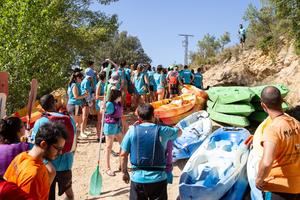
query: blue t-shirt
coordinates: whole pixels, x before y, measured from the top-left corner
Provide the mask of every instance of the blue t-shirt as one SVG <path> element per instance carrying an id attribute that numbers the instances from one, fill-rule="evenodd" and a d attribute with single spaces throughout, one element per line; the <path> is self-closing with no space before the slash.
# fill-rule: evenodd
<path id="1" fill-rule="evenodd" d="M 133 182 L 140 183 L 154 183 L 163 181 L 167 179 L 167 173 L 164 171 L 153 171 L 137 170 L 133 170 L 131 174 L 131 179 Z M 177 138 L 178 134 L 178 130 L 179 129 L 166 126 L 161 126 L 159 130 L 159 136 L 160 134 L 161 142 L 162 146 L 166 149 L 168 140 L 174 140 Z M 134 134 L 134 126 L 130 126 L 123 140 L 121 145 L 122 151 L 128 152 L 130 155 L 130 151 L 132 138 Z M 147 126 L 147 127 L 151 126 L 155 129 L 155 124 L 151 123 L 142 123 L 141 126 Z"/>
<path id="2" fill-rule="evenodd" d="M 146 92 L 145 74 L 146 73 L 140 73 L 138 76 L 137 73 L 134 77 L 134 85 L 137 93 L 141 95 L 141 94 L 145 94 Z"/>
<path id="3" fill-rule="evenodd" d="M 73 152 L 69 152 L 58 156 L 55 160 L 51 161 L 57 171 L 66 171 L 71 169 L 73 164 L 74 154 Z M 49 123 L 49 119 L 46 117 L 41 117 L 40 119 L 35 122 L 31 136 L 31 140 L 34 141 L 39 128 L 43 125 L 47 123 Z M 76 133 L 76 125 L 74 119 L 70 116 L 71 121 L 74 129 L 74 133 Z M 63 116 L 63 114 L 53 112 L 49 112 L 51 115 L 56 116 Z"/>
<path id="4" fill-rule="evenodd" d="M 92 77 L 94 86 L 93 90 L 97 89 L 96 88 L 97 78 L 97 74 L 96 73 L 92 68 L 88 67 L 85 71 L 85 74 L 88 76 Z"/>
<path id="5" fill-rule="evenodd" d="M 154 76 L 154 72 L 152 71 L 147 71 L 148 76 L 149 80 L 149 85 L 154 86 L 155 84 Z"/>
<path id="6" fill-rule="evenodd" d="M 92 95 L 93 87 L 92 89 L 91 85 L 92 87 L 91 82 L 88 77 L 86 77 L 82 80 L 81 85 L 81 95 L 82 95 L 87 91 L 89 95 L 90 96 L 86 97 L 86 99 L 88 102 L 92 99 Z"/>
<path id="7" fill-rule="evenodd" d="M 183 83 L 186 84 L 191 84 L 191 78 L 192 74 L 190 70 L 186 69 L 184 70 L 183 70 L 181 79 L 182 78 L 183 79 Z"/>
<path id="8" fill-rule="evenodd" d="M 77 87 L 79 96 L 81 94 L 80 89 L 80 88 L 79 84 L 75 83 L 72 83 L 71 86 L 68 87 L 68 104 L 75 105 L 80 105 L 82 104 L 82 100 L 80 99 L 75 99 L 73 92 L 73 88 L 76 87 Z"/>
<path id="9" fill-rule="evenodd" d="M 194 84 L 196 87 L 201 89 L 202 87 L 202 83 L 203 77 L 201 73 L 197 72 L 196 74 L 195 72 L 194 79 Z"/>
<path id="10" fill-rule="evenodd" d="M 156 89 L 164 89 L 165 76 L 163 74 L 155 73 L 153 77 L 154 77 L 155 85 Z"/>

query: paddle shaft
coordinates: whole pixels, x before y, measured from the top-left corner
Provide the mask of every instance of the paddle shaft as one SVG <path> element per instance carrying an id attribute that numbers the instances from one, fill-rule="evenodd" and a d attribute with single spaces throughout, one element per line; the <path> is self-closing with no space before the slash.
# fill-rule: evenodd
<path id="1" fill-rule="evenodd" d="M 107 96 L 105 90 L 104 93 L 103 104 L 104 108 L 102 112 L 101 120 L 100 137 L 99 147 L 98 154 L 98 160 L 97 162 L 99 167 L 100 165 L 100 160 L 101 148 L 103 132 L 104 122 L 104 117 L 105 117 Z M 108 84 L 109 72 L 111 68 L 111 64 L 109 64 L 106 70 L 106 75 L 105 86 L 104 88 L 106 89 Z"/>
<path id="2" fill-rule="evenodd" d="M 37 87 L 38 83 L 36 79 L 32 79 L 31 83 L 31 87 L 29 95 L 28 103 L 27 107 L 28 119 L 26 126 L 27 124 L 27 130 L 30 130 L 30 126 L 31 116 L 33 105 L 35 101 L 37 93 Z"/>

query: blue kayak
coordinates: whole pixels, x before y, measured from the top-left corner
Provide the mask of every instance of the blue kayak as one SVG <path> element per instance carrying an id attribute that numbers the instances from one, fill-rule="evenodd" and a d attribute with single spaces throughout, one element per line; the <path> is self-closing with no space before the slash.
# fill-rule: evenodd
<path id="1" fill-rule="evenodd" d="M 231 199 L 226 197 L 226 193 L 232 188 L 231 195 L 234 195 L 234 199 L 237 200 L 242 199 L 247 186 L 247 180 L 244 176 L 244 172 L 249 152 L 248 147 L 245 143 L 250 135 L 249 131 L 243 128 L 224 127 L 218 129 L 209 136 L 190 158 L 184 168 L 181 174 L 179 188 L 180 198 L 186 200 L 191 199 L 195 200 L 199 199 L 212 200 L 217 200 L 225 196 L 225 199 Z"/>
<path id="2" fill-rule="evenodd" d="M 198 148 L 202 143 L 211 133 L 212 127 L 212 123 L 209 117 L 209 114 L 205 111 L 200 111 L 194 113 L 190 115 L 178 122 L 177 127 L 179 127 L 182 131 L 182 135 L 176 139 L 173 143 L 173 150 L 172 152 L 173 162 L 176 162 L 177 160 L 190 158 L 191 156 Z"/>

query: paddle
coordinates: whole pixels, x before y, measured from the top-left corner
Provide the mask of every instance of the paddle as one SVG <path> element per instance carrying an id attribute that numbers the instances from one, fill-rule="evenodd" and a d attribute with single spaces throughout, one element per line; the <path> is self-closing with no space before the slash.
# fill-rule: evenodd
<path id="1" fill-rule="evenodd" d="M 38 82 L 36 79 L 32 79 L 31 83 L 31 87 L 28 100 L 27 111 L 27 117 L 28 117 L 26 126 L 27 130 L 30 130 L 30 126 L 31 116 L 33 106 L 36 99 L 37 92 Z"/>
<path id="2" fill-rule="evenodd" d="M 102 177 L 100 171 L 100 163 L 101 145 L 101 141 L 103 133 L 104 119 L 106 107 L 106 93 L 104 93 L 104 98 L 103 102 L 104 108 L 102 112 L 101 130 L 100 135 L 99 149 L 98 153 L 98 157 L 97 166 L 91 177 L 90 182 L 89 194 L 92 196 L 97 196 L 101 194 L 102 188 Z M 106 70 L 106 79 L 105 88 L 107 87 L 109 75 L 109 72 L 111 68 L 111 64 L 109 64 Z"/>
<path id="3" fill-rule="evenodd" d="M 3 119 L 6 115 L 6 104 L 8 93 L 8 82 L 9 76 L 8 72 L 0 72 L 0 119 Z"/>

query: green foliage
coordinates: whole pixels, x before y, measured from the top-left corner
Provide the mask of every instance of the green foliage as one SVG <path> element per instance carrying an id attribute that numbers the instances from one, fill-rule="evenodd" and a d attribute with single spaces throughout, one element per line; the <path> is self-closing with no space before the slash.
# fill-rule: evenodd
<path id="1" fill-rule="evenodd" d="M 208 34 L 205 35 L 202 40 L 198 41 L 198 51 L 194 53 L 191 53 L 191 58 L 192 62 L 194 65 L 211 64 L 215 64 L 218 62 L 217 55 L 221 53 L 223 50 L 226 44 L 230 43 L 230 34 L 226 31 L 224 34 L 219 37 L 221 38 L 216 38 L 215 36 Z"/>
<path id="2" fill-rule="evenodd" d="M 122 61 L 126 61 L 128 63 L 133 63 L 137 62 L 146 63 L 150 63 L 151 59 L 146 55 L 138 38 L 128 35 L 125 31 L 120 33 L 116 33 L 113 38 L 105 42 L 100 42 L 99 45 L 100 48 L 96 49 L 92 55 L 97 59 L 95 60 L 103 60 L 106 58 L 110 58 L 116 62 L 119 63 Z"/>
<path id="3" fill-rule="evenodd" d="M 117 29 L 118 25 L 116 16 L 109 17 L 99 12 L 93 12 L 87 8 L 92 1 L 82 0 L 55 0 L 51 1 L 39 0 L 2 0 L 0 7 L 0 70 L 10 72 L 10 93 L 8 101 L 8 111 L 11 112 L 26 105 L 29 90 L 30 80 L 33 78 L 37 78 L 39 82 L 38 94 L 44 94 L 53 90 L 59 87 L 64 87 L 68 78 L 71 65 L 79 58 L 84 58 L 87 54 L 89 48 L 98 42 L 109 39 Z M 100 3 L 108 3 L 112 1 L 107 0 L 105 1 L 100 1 Z"/>

